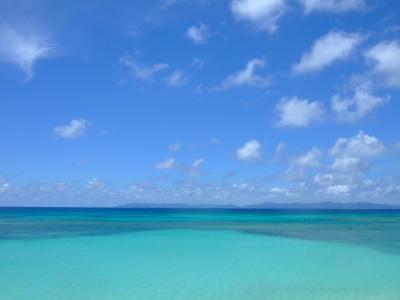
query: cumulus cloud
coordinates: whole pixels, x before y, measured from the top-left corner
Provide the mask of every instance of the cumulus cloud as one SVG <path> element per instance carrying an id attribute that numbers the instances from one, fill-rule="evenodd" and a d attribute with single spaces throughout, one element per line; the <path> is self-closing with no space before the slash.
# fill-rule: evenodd
<path id="1" fill-rule="evenodd" d="M 373 136 L 370 136 L 361 131 L 357 135 L 349 138 L 339 138 L 330 150 L 330 154 L 334 159 L 330 167 L 333 171 L 342 172 L 365 172 L 369 170 L 371 165 L 372 160 L 382 154 L 385 150 L 383 143 Z"/>
<path id="2" fill-rule="evenodd" d="M 289 178 L 295 179 L 302 178 L 305 174 L 306 169 L 316 168 L 320 166 L 320 160 L 322 156 L 322 155 L 321 151 L 317 148 L 315 147 L 311 149 L 311 150 L 304 154 L 293 159 L 292 160 L 290 164 L 288 169 L 285 172 L 285 176 Z"/>
<path id="3" fill-rule="evenodd" d="M 129 57 L 125 56 L 120 58 L 120 63 L 123 65 L 129 68 L 133 77 L 144 81 L 153 79 L 153 78 L 156 74 L 161 72 L 168 68 L 168 64 L 164 63 L 157 63 L 150 65 L 144 65 L 137 62 Z"/>
<path id="4" fill-rule="evenodd" d="M 254 24 L 258 29 L 268 31 L 266 32 L 272 33 L 276 31 L 278 27 L 278 22 L 288 9 L 285 0 L 232 0 L 230 7 L 232 12 L 236 19 L 241 20 L 248 21 Z"/>
<path id="5" fill-rule="evenodd" d="M 358 45 L 362 42 L 363 38 L 359 33 L 349 33 L 338 31 L 330 31 L 325 35 L 316 40 L 309 51 L 303 54 L 299 63 L 294 64 L 292 67 L 292 73 L 296 75 L 301 74 L 318 71 L 329 66 L 335 61 L 342 60 L 350 56 Z"/>
<path id="6" fill-rule="evenodd" d="M 186 37 L 193 41 L 193 43 L 198 44 L 202 44 L 206 42 L 210 35 L 210 32 L 207 25 L 206 25 L 202 23 L 197 26 L 192 26 L 188 28 L 185 34 Z"/>
<path id="7" fill-rule="evenodd" d="M 352 97 L 347 98 L 343 98 L 338 95 L 334 95 L 331 100 L 331 108 L 336 117 L 338 121 L 343 122 L 355 122 L 365 117 L 370 113 L 386 103 L 391 97 L 387 95 L 382 97 L 373 95 L 371 91 L 371 86 L 368 84 L 362 84 L 355 87 L 354 94 Z"/>
<path id="8" fill-rule="evenodd" d="M 302 5 L 303 5 L 305 14 L 307 14 L 320 11 L 323 12 L 340 13 L 352 11 L 359 11 L 365 9 L 366 5 L 365 0 L 299 0 Z"/>
<path id="9" fill-rule="evenodd" d="M 400 88 L 400 41 L 383 41 L 368 50 L 365 55 L 368 60 L 372 66 L 372 72 L 377 75 L 378 80 L 383 81 L 383 84 L 389 87 Z"/>
<path id="10" fill-rule="evenodd" d="M 291 98 L 282 98 L 277 104 L 275 108 L 279 116 L 279 120 L 276 124 L 277 127 L 306 127 L 311 125 L 312 123 L 322 121 L 324 117 L 324 111 L 323 107 L 319 102 L 315 101 L 311 101 L 307 99 L 301 99 L 297 97 L 293 97 Z"/>
<path id="11" fill-rule="evenodd" d="M 265 68 L 266 64 L 264 60 L 255 58 L 249 61 L 246 65 L 245 69 L 237 72 L 230 75 L 223 81 L 218 89 L 228 89 L 234 87 L 241 87 L 245 86 L 256 87 L 265 87 L 269 85 L 269 81 L 268 78 L 261 76 L 256 74 L 256 70 L 259 69 Z"/>
<path id="12" fill-rule="evenodd" d="M 12 64 L 16 66 L 25 73 L 27 82 L 33 77 L 35 64 L 39 61 L 50 57 L 54 52 L 54 45 L 45 36 L 35 33 L 22 31 L 9 27 L 0 27 L 0 62 Z"/>
<path id="13" fill-rule="evenodd" d="M 241 147 L 237 149 L 236 154 L 237 159 L 244 161 L 253 162 L 261 159 L 262 155 L 261 154 L 261 145 L 259 141 L 252 139 L 254 140 L 250 140 L 247 142 Z"/>
<path id="14" fill-rule="evenodd" d="M 85 119 L 80 118 L 82 119 L 75 119 L 71 120 L 69 124 L 64 125 L 54 128 L 54 133 L 60 137 L 62 138 L 69 139 L 75 139 L 81 137 L 86 131 L 90 125 L 90 122 Z"/>
<path id="15" fill-rule="evenodd" d="M 160 162 L 155 165 L 155 168 L 160 170 L 165 169 L 171 169 L 175 167 L 176 165 L 175 159 L 173 158 L 169 158 Z"/>

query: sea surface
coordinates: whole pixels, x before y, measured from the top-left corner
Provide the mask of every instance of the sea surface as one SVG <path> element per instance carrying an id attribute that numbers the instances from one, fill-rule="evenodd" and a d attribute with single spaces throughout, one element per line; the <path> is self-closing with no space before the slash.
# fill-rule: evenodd
<path id="1" fill-rule="evenodd" d="M 0 300 L 179 300 L 225 300 L 273 300 L 277 299 L 294 300 L 347 300 L 400 300 L 400 211 L 291 211 L 269 210 L 185 210 L 163 209 L 67 209 L 33 208 L 0 208 Z"/>

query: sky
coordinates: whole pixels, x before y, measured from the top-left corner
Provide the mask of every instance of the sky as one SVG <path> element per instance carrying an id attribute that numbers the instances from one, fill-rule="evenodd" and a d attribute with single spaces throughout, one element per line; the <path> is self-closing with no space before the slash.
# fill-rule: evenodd
<path id="1" fill-rule="evenodd" d="M 400 2 L 393 0 L 196 0 L 97 1 L 2 0 L 0 4 L 0 206 L 113 206 L 129 203 L 235 204 L 242 205 L 264 202 L 318 202 L 322 201 L 353 202 L 400 203 Z"/>

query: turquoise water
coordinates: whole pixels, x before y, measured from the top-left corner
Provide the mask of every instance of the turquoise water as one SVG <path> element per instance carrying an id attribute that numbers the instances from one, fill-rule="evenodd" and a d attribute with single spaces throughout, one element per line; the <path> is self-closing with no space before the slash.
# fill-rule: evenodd
<path id="1" fill-rule="evenodd" d="M 239 211 L 134 210 L 81 209 L 0 209 L 0 300 L 64 300 L 205 299 L 400 299 L 400 211 L 347 212 Z"/>

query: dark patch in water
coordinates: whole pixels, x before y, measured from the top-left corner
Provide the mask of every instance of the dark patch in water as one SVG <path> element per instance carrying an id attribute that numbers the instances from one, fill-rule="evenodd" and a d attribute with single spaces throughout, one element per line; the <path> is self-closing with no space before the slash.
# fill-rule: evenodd
<path id="1" fill-rule="evenodd" d="M 269 210 L 203 210 L 159 209 L 78 209 L 0 208 L 0 240 L 31 240 L 49 238 L 119 234 L 147 230 L 180 229 L 221 230 L 231 230 L 254 234 L 321 241 L 331 241 L 357 244 L 372 247 L 381 251 L 400 254 L 400 211 L 291 211 Z"/>

